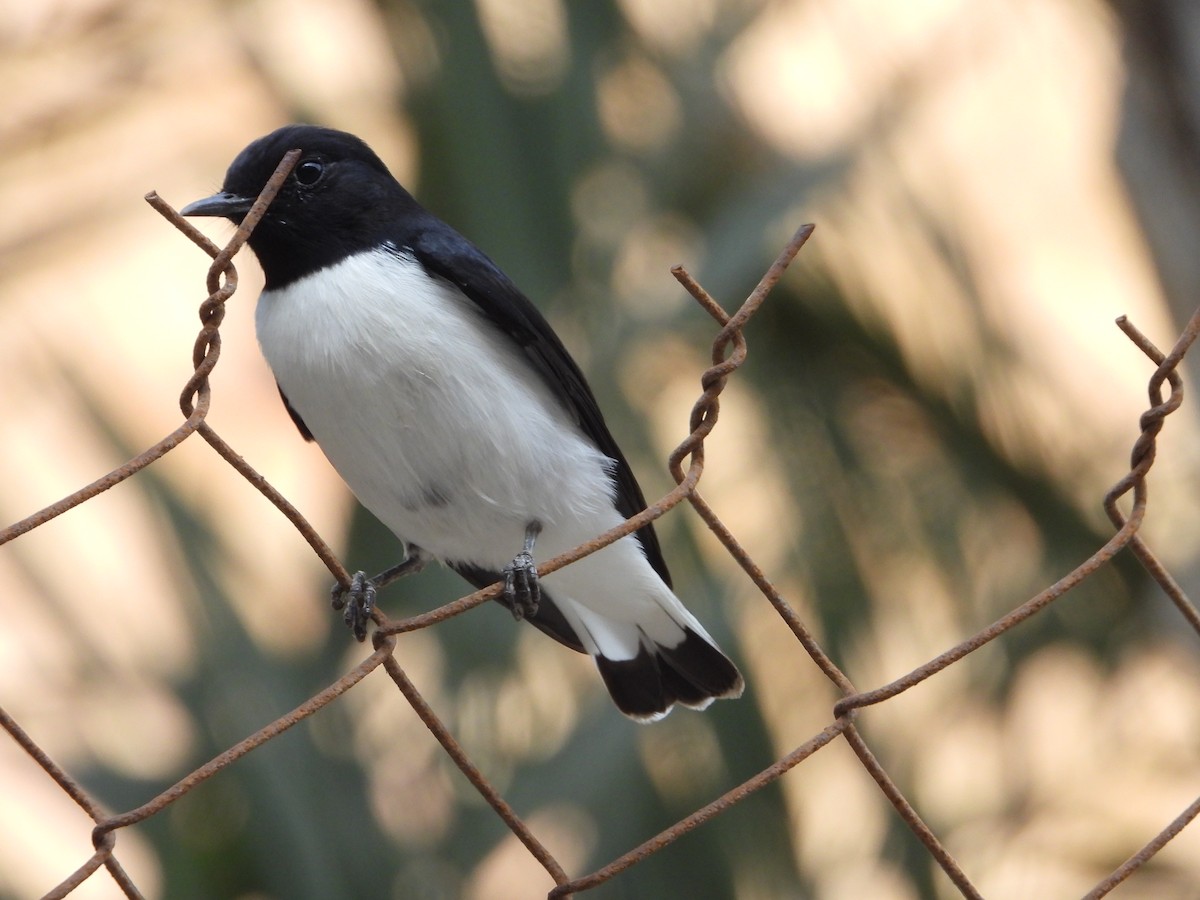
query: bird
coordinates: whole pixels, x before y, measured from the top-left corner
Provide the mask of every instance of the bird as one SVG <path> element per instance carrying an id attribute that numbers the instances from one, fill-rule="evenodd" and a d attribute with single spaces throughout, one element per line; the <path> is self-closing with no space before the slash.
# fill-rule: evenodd
<path id="1" fill-rule="evenodd" d="M 315 441 L 358 500 L 398 538 L 406 552 L 403 562 L 372 580 L 359 571 L 349 589 L 334 585 L 334 602 L 362 641 L 377 588 L 436 559 L 478 588 L 503 581 L 500 603 L 570 649 L 590 654 L 617 709 L 638 722 L 659 720 L 677 704 L 703 710 L 716 698 L 738 698 L 745 685 L 740 671 L 677 596 L 652 524 L 539 579 L 533 552 L 547 559 L 585 542 L 646 508 L 641 488 L 608 427 L 583 373 L 533 302 L 478 247 L 415 200 L 364 141 L 351 134 L 315 125 L 293 123 L 249 143 L 229 165 L 220 192 L 184 206 L 181 215 L 225 218 L 239 225 L 287 151 L 302 151 L 286 181 L 247 240 L 265 275 L 255 312 L 256 335 L 287 411 L 305 440 Z"/>

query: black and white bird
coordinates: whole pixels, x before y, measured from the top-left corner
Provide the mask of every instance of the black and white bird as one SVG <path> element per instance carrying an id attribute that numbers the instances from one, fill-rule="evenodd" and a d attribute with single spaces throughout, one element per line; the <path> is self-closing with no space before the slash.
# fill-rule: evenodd
<path id="1" fill-rule="evenodd" d="M 676 596 L 652 525 L 539 580 L 531 551 L 547 558 L 571 549 L 645 508 L 643 495 L 582 374 L 543 316 L 494 263 L 463 236 L 417 203 L 364 142 L 350 134 L 313 126 L 292 124 L 251 143 L 231 163 L 221 192 L 184 207 L 183 215 L 224 217 L 239 224 L 287 151 L 300 148 L 302 155 L 249 241 L 266 277 L 255 315 L 258 339 L 290 415 L 306 439 L 315 440 L 358 499 L 405 544 L 407 558 L 397 571 L 414 571 L 431 558 L 447 564 L 477 588 L 505 581 L 501 603 L 568 647 L 592 655 L 617 708 L 637 721 L 660 719 L 677 703 L 701 710 L 715 698 L 740 696 L 744 683 L 738 670 Z M 358 574 L 348 612 L 362 638 L 375 589 Z"/>

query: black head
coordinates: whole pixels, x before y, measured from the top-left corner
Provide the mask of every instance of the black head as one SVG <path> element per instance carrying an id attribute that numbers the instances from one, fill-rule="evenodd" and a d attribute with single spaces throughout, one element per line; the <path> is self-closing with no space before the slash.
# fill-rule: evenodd
<path id="1" fill-rule="evenodd" d="M 347 133 L 310 125 L 287 125 L 249 144 L 228 168 L 221 193 L 186 205 L 181 211 L 185 216 L 220 216 L 239 224 L 287 151 L 300 148 L 302 154 L 268 211 L 251 236 L 248 243 L 262 264 L 268 288 L 280 287 L 304 275 L 333 264 L 354 253 L 372 248 L 391 238 L 401 217 L 421 209 L 390 173 L 381 160 L 360 138 Z"/>

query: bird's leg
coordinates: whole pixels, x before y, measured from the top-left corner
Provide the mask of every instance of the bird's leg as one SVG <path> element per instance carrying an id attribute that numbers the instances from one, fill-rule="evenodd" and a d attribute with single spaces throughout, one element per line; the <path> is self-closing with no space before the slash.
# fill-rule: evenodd
<path id="1" fill-rule="evenodd" d="M 415 545 L 407 544 L 406 549 L 407 555 L 403 561 L 387 569 L 370 579 L 377 589 L 383 589 L 406 576 L 418 573 L 430 562 L 431 558 L 424 550 Z"/>
<path id="2" fill-rule="evenodd" d="M 524 546 L 522 551 L 513 559 L 512 563 L 504 567 L 504 593 L 514 617 L 519 620 L 536 614 L 540 598 L 540 590 L 537 571 L 532 554 L 536 539 L 542 528 L 540 521 L 533 520 L 526 526 Z"/>
<path id="3" fill-rule="evenodd" d="M 408 575 L 417 573 L 428 563 L 430 558 L 425 551 L 415 545 L 406 544 L 406 559 L 370 579 L 361 570 L 354 574 L 348 589 L 336 583 L 331 590 L 331 605 L 336 611 L 345 608 L 344 619 L 360 643 L 366 636 L 366 625 L 374 608 L 377 591 Z"/>

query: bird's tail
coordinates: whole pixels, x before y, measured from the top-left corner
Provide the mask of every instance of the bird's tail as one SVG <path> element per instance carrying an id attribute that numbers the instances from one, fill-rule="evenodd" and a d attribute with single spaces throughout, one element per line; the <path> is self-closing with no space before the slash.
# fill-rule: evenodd
<path id="1" fill-rule="evenodd" d="M 656 577 L 643 582 L 629 595 L 600 606 L 562 597 L 557 601 L 586 651 L 592 655 L 615 705 L 629 717 L 646 722 L 663 718 L 676 703 L 695 709 L 705 709 L 714 699 L 740 697 L 745 683 L 736 666 L 724 655 L 696 618 L 680 602 L 667 585 Z M 635 595 L 642 599 L 630 603 Z"/>
<path id="2" fill-rule="evenodd" d="M 640 631 L 640 646 L 635 657 L 628 659 L 612 659 L 604 655 L 603 650 L 595 655 L 596 663 L 607 689 L 619 710 L 635 720 L 648 722 L 663 718 L 676 703 L 695 709 L 703 709 L 719 698 L 736 698 L 742 694 L 744 682 L 737 668 L 708 637 L 684 625 L 678 642 L 670 646 L 654 641 Z"/>
<path id="3" fill-rule="evenodd" d="M 719 698 L 735 698 L 743 694 L 743 677 L 701 625 L 657 575 L 649 574 L 643 581 L 625 586 L 624 602 L 590 605 L 573 598 L 582 595 L 605 597 L 603 589 L 608 586 L 611 599 L 611 582 L 602 578 L 575 584 L 576 592 L 562 581 L 565 571 L 548 577 L 542 587 L 540 606 L 528 621 L 569 648 L 592 655 L 611 697 L 620 711 L 636 720 L 647 723 L 664 717 L 676 703 L 695 709 L 703 709 Z M 480 588 L 503 578 L 495 572 L 460 563 L 451 563 L 455 571 Z M 579 574 L 585 559 L 568 568 Z"/>

